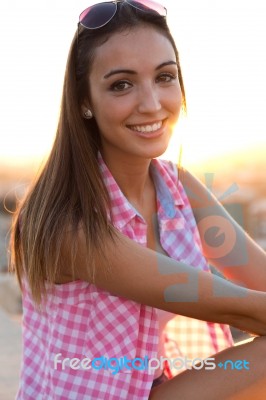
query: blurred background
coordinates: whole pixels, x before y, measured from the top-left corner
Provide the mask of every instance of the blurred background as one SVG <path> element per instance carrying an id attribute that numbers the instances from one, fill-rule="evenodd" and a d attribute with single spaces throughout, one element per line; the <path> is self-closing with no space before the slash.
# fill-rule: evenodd
<path id="1" fill-rule="evenodd" d="M 181 116 L 170 146 L 164 157 L 176 162 L 181 161 L 184 166 L 196 174 L 223 202 L 229 211 L 261 246 L 266 249 L 266 62 L 266 8 L 263 0 L 222 0 L 188 0 L 184 1 L 164 0 L 168 13 L 168 21 L 178 46 L 187 96 L 188 113 Z M 69 46 L 76 29 L 79 13 L 95 1 L 78 1 L 48 0 L 36 3 L 32 0 L 16 1 L 0 2 L 0 45 L 1 53 L 0 78 L 0 296 L 0 399 L 13 399 L 17 386 L 21 350 L 20 339 L 21 299 L 15 280 L 7 274 L 8 260 L 7 248 L 12 214 L 17 200 L 22 197 L 31 181 L 43 164 L 52 145 L 57 123 L 65 64 Z"/>

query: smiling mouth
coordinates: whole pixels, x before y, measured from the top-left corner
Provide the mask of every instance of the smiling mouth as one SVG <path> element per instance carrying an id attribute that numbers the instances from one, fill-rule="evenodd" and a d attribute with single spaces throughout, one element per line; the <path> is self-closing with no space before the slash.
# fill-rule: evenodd
<path id="1" fill-rule="evenodd" d="M 142 133 L 150 133 L 158 131 L 162 126 L 163 125 L 163 121 L 160 121 L 152 124 L 140 125 L 128 125 L 127 127 L 132 130 L 135 131 Z"/>

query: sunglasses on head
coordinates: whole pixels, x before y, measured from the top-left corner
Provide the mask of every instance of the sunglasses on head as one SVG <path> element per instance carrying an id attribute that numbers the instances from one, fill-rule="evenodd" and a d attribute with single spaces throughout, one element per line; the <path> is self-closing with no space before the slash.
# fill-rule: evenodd
<path id="1" fill-rule="evenodd" d="M 112 19 L 115 15 L 118 9 L 117 4 L 122 2 L 126 3 L 136 9 L 142 11 L 153 11 L 162 17 L 166 17 L 167 11 L 165 7 L 151 0 L 136 0 L 138 1 L 130 0 L 119 0 L 115 1 L 109 1 L 96 4 L 91 6 L 87 8 L 80 14 L 79 18 L 79 22 L 82 27 L 89 29 L 97 29 L 102 27 L 108 24 Z"/>

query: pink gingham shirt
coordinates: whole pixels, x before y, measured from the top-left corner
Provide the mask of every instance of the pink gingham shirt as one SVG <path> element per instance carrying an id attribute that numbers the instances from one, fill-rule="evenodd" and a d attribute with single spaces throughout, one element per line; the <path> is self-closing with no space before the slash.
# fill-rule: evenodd
<path id="1" fill-rule="evenodd" d="M 64 400 L 68 399 L 79 400 L 87 399 L 100 400 L 143 400 L 148 399 L 154 375 L 144 370 L 134 370 L 130 371 L 125 369 L 113 376 L 111 369 L 73 369 L 58 363 L 55 369 L 55 355 L 61 353 L 61 359 L 65 358 L 92 359 L 103 356 L 107 358 L 115 357 L 120 358 L 126 356 L 131 360 L 137 357 L 144 359 L 145 355 L 150 359 L 157 356 L 158 346 L 158 324 L 157 309 L 128 300 L 99 289 L 95 285 L 82 281 L 75 281 L 70 283 L 54 286 L 54 292 L 48 287 L 48 299 L 42 312 L 36 310 L 26 283 L 23 292 L 23 357 L 20 384 L 17 400 Z M 191 208 L 182 185 L 178 180 L 176 168 L 171 162 L 154 159 L 151 163 L 151 170 L 157 193 L 157 212 L 161 245 L 165 251 L 171 258 L 182 261 L 204 270 L 210 270 L 202 254 L 200 239 Z M 169 358 L 182 357 L 194 358 L 199 357 L 204 358 L 233 344 L 231 334 L 228 326 L 200 321 L 176 315 L 167 325 L 165 331 L 165 353 Z M 124 196 L 99 154 L 99 163 L 111 200 L 113 225 L 121 232 L 146 247 L 146 223 Z"/>

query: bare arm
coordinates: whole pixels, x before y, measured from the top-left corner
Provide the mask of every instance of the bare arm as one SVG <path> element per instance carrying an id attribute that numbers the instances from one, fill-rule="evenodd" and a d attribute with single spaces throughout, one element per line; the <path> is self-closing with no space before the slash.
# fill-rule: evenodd
<path id="1" fill-rule="evenodd" d="M 203 252 L 206 258 L 229 279 L 249 288 L 266 292 L 266 254 L 233 219 L 219 202 L 208 190 L 203 184 L 187 171 L 182 171 L 181 176 L 181 180 L 188 195 L 198 227 L 203 247 Z M 222 245 L 212 246 L 208 243 L 207 231 L 211 232 L 215 235 L 224 235 L 224 241 Z M 219 227 L 220 231 L 215 232 L 215 227 Z"/>
<path id="2" fill-rule="evenodd" d="M 203 320 L 226 323 L 241 329 L 260 335 L 266 335 L 266 293 L 248 290 L 206 272 L 200 271 L 188 265 L 182 263 L 143 247 L 118 232 L 113 242 L 110 238 L 105 238 L 108 266 L 106 260 L 100 253 L 96 258 L 94 283 L 100 288 L 117 295 L 151 306 L 175 313 Z M 64 274 L 58 280 L 63 283 L 68 280 L 79 279 L 87 281 L 91 281 L 90 269 L 86 262 L 86 245 L 83 232 L 80 228 L 78 242 L 77 254 L 74 264 L 74 277 L 64 268 Z M 68 266 L 69 261 L 67 238 L 62 256 L 64 265 Z"/>

